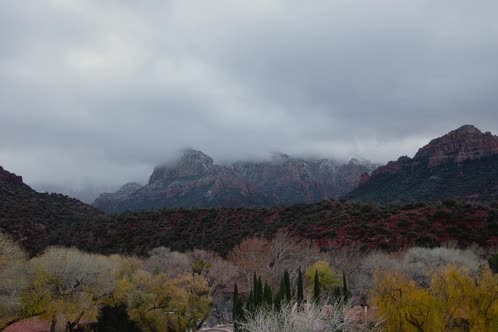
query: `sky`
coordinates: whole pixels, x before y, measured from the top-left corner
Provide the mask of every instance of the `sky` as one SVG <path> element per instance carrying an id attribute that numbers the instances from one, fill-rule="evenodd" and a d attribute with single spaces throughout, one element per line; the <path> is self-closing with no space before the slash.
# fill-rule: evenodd
<path id="1" fill-rule="evenodd" d="M 464 124 L 473 124 L 482 130 L 498 133 L 498 2 L 494 0 L 461 1 L 457 0 L 312 0 L 146 0 L 42 0 L 0 1 L 0 166 L 23 176 L 26 182 L 73 186 L 88 184 L 114 185 L 131 181 L 145 182 L 154 165 L 170 160 L 181 149 L 189 147 L 204 151 L 218 161 L 266 158 L 269 153 L 279 151 L 295 155 L 313 155 L 343 160 L 358 157 L 381 163 L 406 155 L 411 156 L 428 141 Z"/>

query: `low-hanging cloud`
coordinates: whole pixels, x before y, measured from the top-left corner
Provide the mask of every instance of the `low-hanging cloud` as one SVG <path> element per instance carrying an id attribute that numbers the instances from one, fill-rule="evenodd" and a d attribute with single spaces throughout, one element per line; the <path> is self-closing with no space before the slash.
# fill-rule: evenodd
<path id="1" fill-rule="evenodd" d="M 30 182 L 118 184 L 129 180 L 144 181 L 153 166 L 170 158 L 182 147 L 193 147 L 204 151 L 218 160 L 261 158 L 274 150 L 294 154 L 310 154 L 342 159 L 361 157 L 382 163 L 403 154 L 413 155 L 419 147 L 435 137 L 466 123 L 474 124 L 484 130 L 498 132 L 498 93 L 498 22 L 495 18 L 498 2 L 485 0 L 479 1 L 319 0 L 308 2 L 289 0 L 237 0 L 103 1 L 30 0 L 0 2 L 0 165 L 21 174 Z"/>

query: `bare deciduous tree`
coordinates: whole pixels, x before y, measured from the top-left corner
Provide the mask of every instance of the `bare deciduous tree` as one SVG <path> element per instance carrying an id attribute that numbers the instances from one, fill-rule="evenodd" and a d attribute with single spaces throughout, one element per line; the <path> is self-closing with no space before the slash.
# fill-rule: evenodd
<path id="1" fill-rule="evenodd" d="M 164 247 L 157 247 L 148 252 L 149 256 L 144 263 L 144 269 L 153 273 L 164 273 L 172 278 L 178 277 L 186 272 L 191 270 L 192 262 L 188 254 L 172 251 L 168 248 Z"/>
<path id="2" fill-rule="evenodd" d="M 52 330 L 59 329 L 72 330 L 82 318 L 95 319 L 103 300 L 111 296 L 116 286 L 119 267 L 115 261 L 106 256 L 86 253 L 73 248 L 51 247 L 40 256 L 32 259 L 29 263 L 30 269 L 34 276 L 33 280 L 24 298 L 25 310 L 34 314 L 41 312 L 43 317 L 52 321 Z"/>
<path id="3" fill-rule="evenodd" d="M 20 309 L 20 299 L 21 293 L 27 286 L 29 278 L 26 269 L 26 254 L 21 248 L 11 237 L 0 232 L 0 328 L 14 318 Z"/>

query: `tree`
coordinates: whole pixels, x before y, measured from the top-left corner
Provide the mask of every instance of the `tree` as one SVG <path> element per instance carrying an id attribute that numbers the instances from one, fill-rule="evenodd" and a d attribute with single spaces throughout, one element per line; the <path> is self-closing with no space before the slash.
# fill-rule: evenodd
<path id="1" fill-rule="evenodd" d="M 206 280 L 196 274 L 187 274 L 171 280 L 165 273 L 153 274 L 139 269 L 131 276 L 120 281 L 114 296 L 118 300 L 127 304 L 130 316 L 133 320 L 139 323 L 141 328 L 147 331 L 154 331 L 164 329 L 164 326 L 169 326 L 171 331 L 184 331 L 188 328 L 197 328 L 198 322 L 202 322 L 208 318 L 211 306 L 211 300 L 209 296 L 209 287 Z"/>
<path id="2" fill-rule="evenodd" d="M 384 271 L 377 271 L 375 275 L 376 286 L 372 295 L 373 304 L 378 306 L 380 315 L 386 318 L 386 331 L 437 331 L 463 329 L 474 331 L 489 331 L 494 330 L 498 323 L 498 277 L 485 267 L 481 269 L 480 273 L 474 276 L 467 268 L 450 264 L 430 273 L 431 282 L 428 287 L 423 286 L 400 272 Z"/>
<path id="3" fill-rule="evenodd" d="M 268 307 L 272 307 L 273 303 L 273 298 L 271 286 L 265 282 L 263 294 L 263 304 Z"/>
<path id="4" fill-rule="evenodd" d="M 164 247 L 157 247 L 148 252 L 149 257 L 145 260 L 144 265 L 144 269 L 153 273 L 163 273 L 167 274 L 171 278 L 175 278 L 182 275 L 191 269 L 193 265 L 191 259 L 188 254 L 172 251 L 168 248 Z"/>
<path id="5" fill-rule="evenodd" d="M 240 297 L 239 298 L 238 288 L 236 283 L 234 283 L 233 300 L 233 304 L 232 319 L 234 326 L 234 330 L 237 331 L 239 326 L 239 323 L 243 321 L 244 320 L 243 303 Z"/>
<path id="6" fill-rule="evenodd" d="M 269 280 L 270 274 L 268 268 L 271 260 L 270 253 L 270 241 L 260 238 L 250 238 L 242 242 L 228 254 L 228 260 L 239 268 L 241 275 L 237 282 L 241 292 L 248 292 L 251 287 L 255 287 L 251 283 L 253 280 L 252 276 L 256 273 L 262 276 L 264 280 Z"/>
<path id="7" fill-rule="evenodd" d="M 114 306 L 106 305 L 101 309 L 97 319 L 97 331 L 116 332 L 140 332 L 142 331 L 139 326 L 135 322 L 131 320 L 128 314 L 126 304 L 121 303 Z"/>
<path id="8" fill-rule="evenodd" d="M 301 268 L 300 266 L 298 272 L 297 291 L 297 301 L 300 307 L 302 305 L 304 298 L 304 291 L 303 278 L 301 270 Z"/>
<path id="9" fill-rule="evenodd" d="M 313 298 L 316 303 L 317 303 L 321 300 L 320 283 L 318 274 L 318 270 L 315 270 L 314 283 L 313 294 Z"/>
<path id="10" fill-rule="evenodd" d="M 229 322 L 230 302 L 229 300 L 230 296 L 229 287 L 234 284 L 239 276 L 238 268 L 232 263 L 224 259 L 214 252 L 196 249 L 189 254 L 193 265 L 192 268 L 194 272 L 200 275 L 207 281 L 210 288 L 210 293 L 213 303 L 212 313 L 218 321 L 218 324 L 223 324 Z"/>
<path id="11" fill-rule="evenodd" d="M 291 293 L 290 278 L 289 273 L 286 269 L 284 272 L 283 280 L 284 282 L 284 290 L 285 298 L 288 303 L 291 301 Z"/>
<path id="12" fill-rule="evenodd" d="M 494 254 L 488 258 L 488 263 L 491 269 L 494 273 L 498 273 L 498 253 L 496 253 Z"/>
<path id="13" fill-rule="evenodd" d="M 21 295 L 24 289 L 28 286 L 29 280 L 29 276 L 27 272 L 26 259 L 26 254 L 21 248 L 11 237 L 0 232 L 0 330 L 7 324 L 15 322 L 21 314 Z"/>
<path id="14" fill-rule="evenodd" d="M 343 287 L 343 298 L 346 302 L 347 301 L 349 297 L 349 293 L 347 283 L 346 275 L 343 271 L 342 275 Z"/>
<path id="15" fill-rule="evenodd" d="M 339 284 L 339 279 L 337 275 L 330 267 L 328 262 L 320 260 L 311 265 L 305 273 L 305 277 L 309 280 L 308 281 L 309 286 L 314 285 L 315 281 L 315 275 L 319 275 L 318 276 L 322 298 L 324 296 L 328 296 L 330 297 L 334 295 Z"/>
<path id="16" fill-rule="evenodd" d="M 41 317 L 52 321 L 52 329 L 61 324 L 65 324 L 65 330 L 72 330 L 82 318 L 95 319 L 99 310 L 111 296 L 116 286 L 118 269 L 114 261 L 103 255 L 85 253 L 73 248 L 67 248 L 51 247 L 40 256 L 32 259 L 29 263 L 30 270 L 33 275 L 33 279 L 23 296 L 23 303 L 28 314 L 42 313 Z"/>

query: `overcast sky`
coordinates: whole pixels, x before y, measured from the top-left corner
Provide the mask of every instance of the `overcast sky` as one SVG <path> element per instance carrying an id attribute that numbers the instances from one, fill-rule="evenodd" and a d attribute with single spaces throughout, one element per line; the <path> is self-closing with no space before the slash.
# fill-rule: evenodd
<path id="1" fill-rule="evenodd" d="M 261 158 L 274 151 L 339 158 L 361 157 L 382 163 L 402 155 L 412 155 L 432 138 L 469 122 L 483 130 L 498 133 L 498 1 L 414 0 L 243 0 L 115 0 L 26 0 L 0 1 L 0 165 L 23 176 L 28 183 L 45 182 L 74 185 L 85 183 L 117 184 L 132 180 L 145 181 L 154 165 L 171 158 L 180 148 L 191 147 L 202 150 L 217 160 Z"/>

